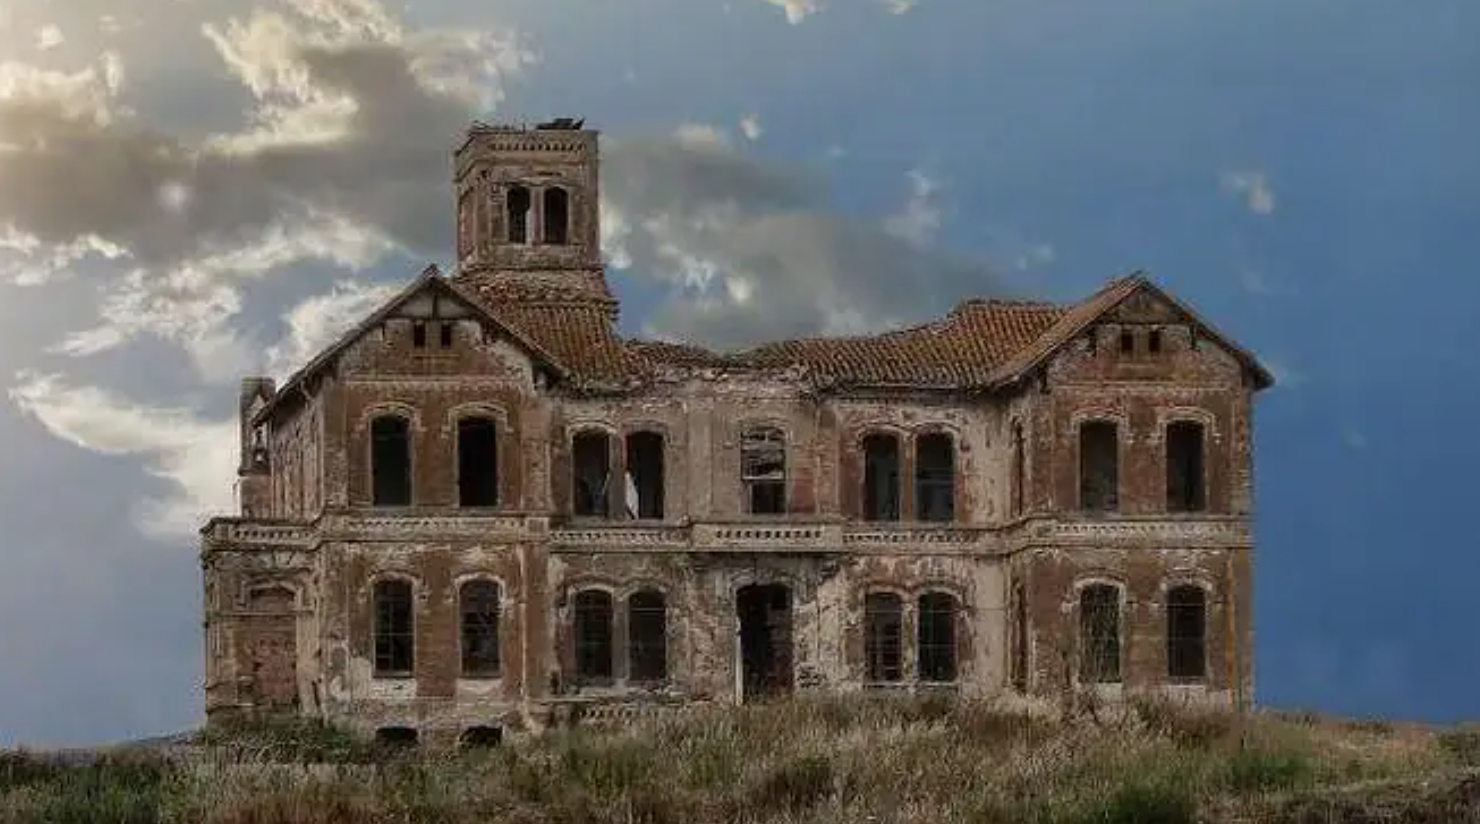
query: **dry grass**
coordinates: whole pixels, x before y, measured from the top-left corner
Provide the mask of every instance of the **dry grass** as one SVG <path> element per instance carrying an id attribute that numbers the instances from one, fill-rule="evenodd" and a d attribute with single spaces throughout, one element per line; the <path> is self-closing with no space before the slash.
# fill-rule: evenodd
<path id="1" fill-rule="evenodd" d="M 248 763 L 221 771 L 141 757 L 73 768 L 55 767 L 32 755 L 0 754 L 0 821 L 18 824 L 350 824 L 516 822 L 531 824 L 685 824 L 689 822 L 1003 824 L 1178 824 L 1197 821 L 1354 822 L 1480 822 L 1480 781 L 1469 770 L 1480 756 L 1480 731 L 1460 729 L 1440 732 L 1312 718 L 1260 715 L 1242 722 L 1227 714 L 1138 701 L 1114 717 L 1055 721 L 977 704 L 955 705 L 937 700 L 853 697 L 720 709 L 651 721 L 618 732 L 563 731 L 482 753 L 445 756 L 383 753 L 339 731 L 311 725 L 240 729 L 204 740 L 213 763 Z M 263 761 L 332 763 L 330 767 L 261 767 Z"/>

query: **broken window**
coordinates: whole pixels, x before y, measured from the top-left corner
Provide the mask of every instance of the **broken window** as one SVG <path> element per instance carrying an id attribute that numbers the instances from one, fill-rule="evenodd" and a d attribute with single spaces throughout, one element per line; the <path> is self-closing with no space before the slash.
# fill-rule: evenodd
<path id="1" fill-rule="evenodd" d="M 943 433 L 933 433 L 919 436 L 915 442 L 915 477 L 917 521 L 950 521 L 954 519 L 954 490 L 955 484 L 954 443 L 950 435 Z"/>
<path id="2" fill-rule="evenodd" d="M 773 427 L 757 427 L 744 432 L 741 446 L 742 480 L 745 490 L 745 501 L 749 514 L 785 514 L 787 510 L 786 489 L 786 436 L 780 429 Z"/>
<path id="3" fill-rule="evenodd" d="M 1011 512 L 1014 517 L 1021 515 L 1024 507 L 1025 493 L 1025 445 L 1022 424 L 1016 421 L 1013 425 L 1012 438 L 1012 457 Z"/>
<path id="4" fill-rule="evenodd" d="M 449 349 L 453 345 L 455 326 L 453 322 L 443 322 L 439 324 L 439 344 L 442 349 Z"/>
<path id="5" fill-rule="evenodd" d="M 372 503 L 376 506 L 410 506 L 412 495 L 410 426 L 406 419 L 398 416 L 388 415 L 375 418 L 371 423 L 372 453 Z"/>
<path id="6" fill-rule="evenodd" d="M 601 590 L 584 590 L 577 593 L 574 599 L 574 623 L 576 678 L 579 683 L 594 683 L 609 682 L 613 676 L 613 600 L 610 594 Z"/>
<path id="7" fill-rule="evenodd" d="M 1159 353 L 1162 348 L 1162 334 L 1160 329 L 1152 329 L 1148 331 L 1147 347 L 1148 353 Z"/>
<path id="8" fill-rule="evenodd" d="M 414 663 L 414 631 L 412 585 L 404 580 L 382 580 L 374 586 L 374 674 L 379 677 L 411 675 Z"/>
<path id="9" fill-rule="evenodd" d="M 502 744 L 502 728 L 497 726 L 474 726 L 466 729 L 459 735 L 459 742 L 462 747 L 470 749 L 495 748 Z"/>
<path id="10" fill-rule="evenodd" d="M 573 499 L 573 514 L 580 517 L 609 517 L 610 479 L 610 438 L 605 432 L 588 430 L 576 434 L 572 443 Z"/>
<path id="11" fill-rule="evenodd" d="M 497 422 L 490 417 L 462 417 L 458 422 L 457 456 L 458 460 L 458 495 L 459 505 L 465 507 L 491 507 L 499 505 L 499 468 L 498 463 Z"/>
<path id="12" fill-rule="evenodd" d="M 660 433 L 643 431 L 631 433 L 627 436 L 625 445 L 627 494 L 626 504 L 629 517 L 641 519 L 662 519 L 664 515 L 664 465 L 665 457 L 664 438 Z"/>
<path id="13" fill-rule="evenodd" d="M 899 438 L 890 434 L 871 434 L 863 438 L 864 475 L 863 518 L 869 521 L 894 521 L 900 519 L 900 461 Z"/>
<path id="14" fill-rule="evenodd" d="M 1205 677 L 1206 664 L 1205 643 L 1206 619 L 1206 597 L 1203 588 L 1193 585 L 1180 585 L 1168 591 L 1166 607 L 1168 676 L 1174 680 L 1199 680 Z"/>
<path id="15" fill-rule="evenodd" d="M 917 632 L 918 674 L 921 681 L 942 683 L 955 681 L 957 677 L 956 630 L 957 602 L 953 595 L 943 592 L 925 592 L 918 599 Z"/>
<path id="16" fill-rule="evenodd" d="M 1083 422 L 1080 426 L 1079 440 L 1080 462 L 1080 502 L 1082 510 L 1088 512 L 1114 512 L 1118 506 L 1118 426 L 1112 421 L 1097 420 Z"/>
<path id="17" fill-rule="evenodd" d="M 563 188 L 553 187 L 543 191 L 543 227 L 544 243 L 562 246 L 568 242 L 569 226 L 569 195 Z"/>
<path id="18" fill-rule="evenodd" d="M 1020 693 L 1026 693 L 1028 685 L 1028 612 L 1025 588 L 1021 583 L 1014 585 L 1012 596 L 1014 616 L 1013 621 L 1012 664 L 1012 681 L 1014 689 Z"/>
<path id="19" fill-rule="evenodd" d="M 864 608 L 865 616 L 865 645 L 866 681 L 873 683 L 890 683 L 902 680 L 903 674 L 902 651 L 902 601 L 898 595 L 886 592 L 874 592 L 866 595 Z"/>
<path id="20" fill-rule="evenodd" d="M 1165 437 L 1167 509 L 1173 512 L 1197 512 L 1206 509 L 1206 500 L 1204 477 L 1204 432 L 1202 424 L 1194 421 L 1174 421 L 1167 426 Z"/>
<path id="21" fill-rule="evenodd" d="M 1134 337 L 1133 332 L 1127 329 L 1122 329 L 1119 334 L 1119 348 L 1121 353 L 1129 355 L 1134 353 Z"/>
<path id="22" fill-rule="evenodd" d="M 419 349 L 425 348 L 427 340 L 426 335 L 426 324 L 421 321 L 414 321 L 412 325 L 412 337 L 413 347 Z"/>
<path id="23" fill-rule="evenodd" d="M 526 244 L 529 239 L 529 218 L 531 203 L 531 196 L 529 190 L 522 186 L 514 186 L 508 190 L 506 203 L 507 213 L 507 239 L 510 244 Z"/>
<path id="24" fill-rule="evenodd" d="M 461 667 L 463 676 L 486 677 L 498 675 L 500 670 L 499 625 L 500 601 L 500 589 L 497 583 L 487 580 L 473 580 L 462 584 L 459 593 L 461 640 Z"/>
<path id="25" fill-rule="evenodd" d="M 1119 683 L 1121 679 L 1120 668 L 1121 659 L 1120 600 L 1118 588 L 1107 584 L 1095 584 L 1084 587 L 1079 597 L 1080 665 L 1080 681 L 1084 683 Z"/>
<path id="26" fill-rule="evenodd" d="M 663 681 L 667 676 L 666 643 L 666 602 L 663 593 L 653 590 L 644 590 L 632 594 L 628 599 L 629 679 L 633 681 Z"/>

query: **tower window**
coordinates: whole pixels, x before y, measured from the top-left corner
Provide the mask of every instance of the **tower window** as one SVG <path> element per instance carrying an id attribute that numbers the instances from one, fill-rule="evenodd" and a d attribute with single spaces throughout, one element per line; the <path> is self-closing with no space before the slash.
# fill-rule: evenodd
<path id="1" fill-rule="evenodd" d="M 569 195 L 563 188 L 554 187 L 545 190 L 543 194 L 543 238 L 545 243 L 555 245 L 563 245 L 569 242 Z"/>
<path id="2" fill-rule="evenodd" d="M 506 203 L 507 215 L 507 239 L 509 243 L 518 244 L 529 243 L 529 217 L 531 206 L 531 196 L 529 190 L 522 186 L 514 186 L 508 190 Z"/>

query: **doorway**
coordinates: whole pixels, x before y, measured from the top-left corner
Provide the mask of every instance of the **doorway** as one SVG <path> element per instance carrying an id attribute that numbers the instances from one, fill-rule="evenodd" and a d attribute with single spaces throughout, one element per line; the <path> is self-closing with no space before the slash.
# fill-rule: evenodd
<path id="1" fill-rule="evenodd" d="M 742 702 L 790 694 L 793 686 L 792 655 L 792 610 L 790 589 L 782 584 L 751 584 L 738 589 L 736 600 L 739 629 L 739 691 Z"/>

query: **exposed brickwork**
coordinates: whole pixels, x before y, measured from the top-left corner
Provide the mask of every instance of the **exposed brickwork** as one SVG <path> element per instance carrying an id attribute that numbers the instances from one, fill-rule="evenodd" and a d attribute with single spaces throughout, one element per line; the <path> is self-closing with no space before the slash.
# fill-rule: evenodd
<path id="1" fill-rule="evenodd" d="M 1156 689 L 1224 702 L 1252 696 L 1251 433 L 1253 394 L 1269 382 L 1259 364 L 1141 277 L 1117 280 L 1079 305 L 969 301 L 938 323 L 873 338 L 781 342 L 739 354 L 619 339 L 597 249 L 594 132 L 476 130 L 457 157 L 461 271 L 454 279 L 430 271 L 283 385 L 244 380 L 240 517 L 214 519 L 204 530 L 208 714 L 282 708 L 374 726 L 410 726 L 441 742 L 472 725 L 537 726 L 568 714 L 571 703 L 738 700 L 763 669 L 791 689 L 948 688 L 970 696 L 1009 693 L 1020 679 L 1029 695 L 1052 696 L 1078 680 L 1078 588 L 1108 582 L 1121 595 L 1121 682 L 1102 691 Z M 745 431 L 764 424 L 784 432 L 786 515 L 749 515 L 743 478 Z M 1080 513 L 1079 424 L 1113 420 L 1118 438 L 1118 512 Z M 568 189 L 569 223 L 565 244 L 505 244 L 509 186 Z M 1167 589 L 1193 583 L 1206 594 L 1202 678 L 1168 678 Z M 459 507 L 459 420 L 470 415 L 495 421 L 498 506 Z M 386 579 L 411 583 L 411 674 L 377 676 L 375 585 Z M 497 673 L 463 674 L 461 586 L 472 579 L 497 582 Z M 408 422 L 410 506 L 376 506 L 371 422 L 385 414 Z M 899 683 L 866 684 L 864 597 L 879 590 L 900 597 Z M 662 436 L 663 518 L 627 519 L 626 437 L 639 431 Z M 1200 511 L 1168 512 L 1167 425 L 1180 420 L 1202 425 Z M 951 519 L 924 523 L 915 483 L 919 439 L 940 433 L 952 443 Z M 609 518 L 575 518 L 575 437 L 592 431 L 607 434 Z M 896 437 L 898 521 L 866 522 L 864 439 L 875 433 Z M 924 594 L 946 593 L 956 610 L 932 648 L 953 650 L 950 684 L 920 683 Z M 604 590 L 612 602 L 609 646 L 577 637 L 576 594 Z M 637 592 L 663 594 L 662 637 L 641 639 L 628 602 Z M 632 677 L 631 649 L 660 642 L 668 676 L 657 684 Z M 611 677 L 575 689 L 593 649 L 609 652 Z M 789 610 L 762 604 L 751 585 L 783 585 Z M 559 205 L 527 215 L 532 239 L 544 238 Z M 1021 478 L 1016 469 L 1015 426 L 1022 432 Z M 1012 592 L 1025 596 L 1021 633 Z"/>

